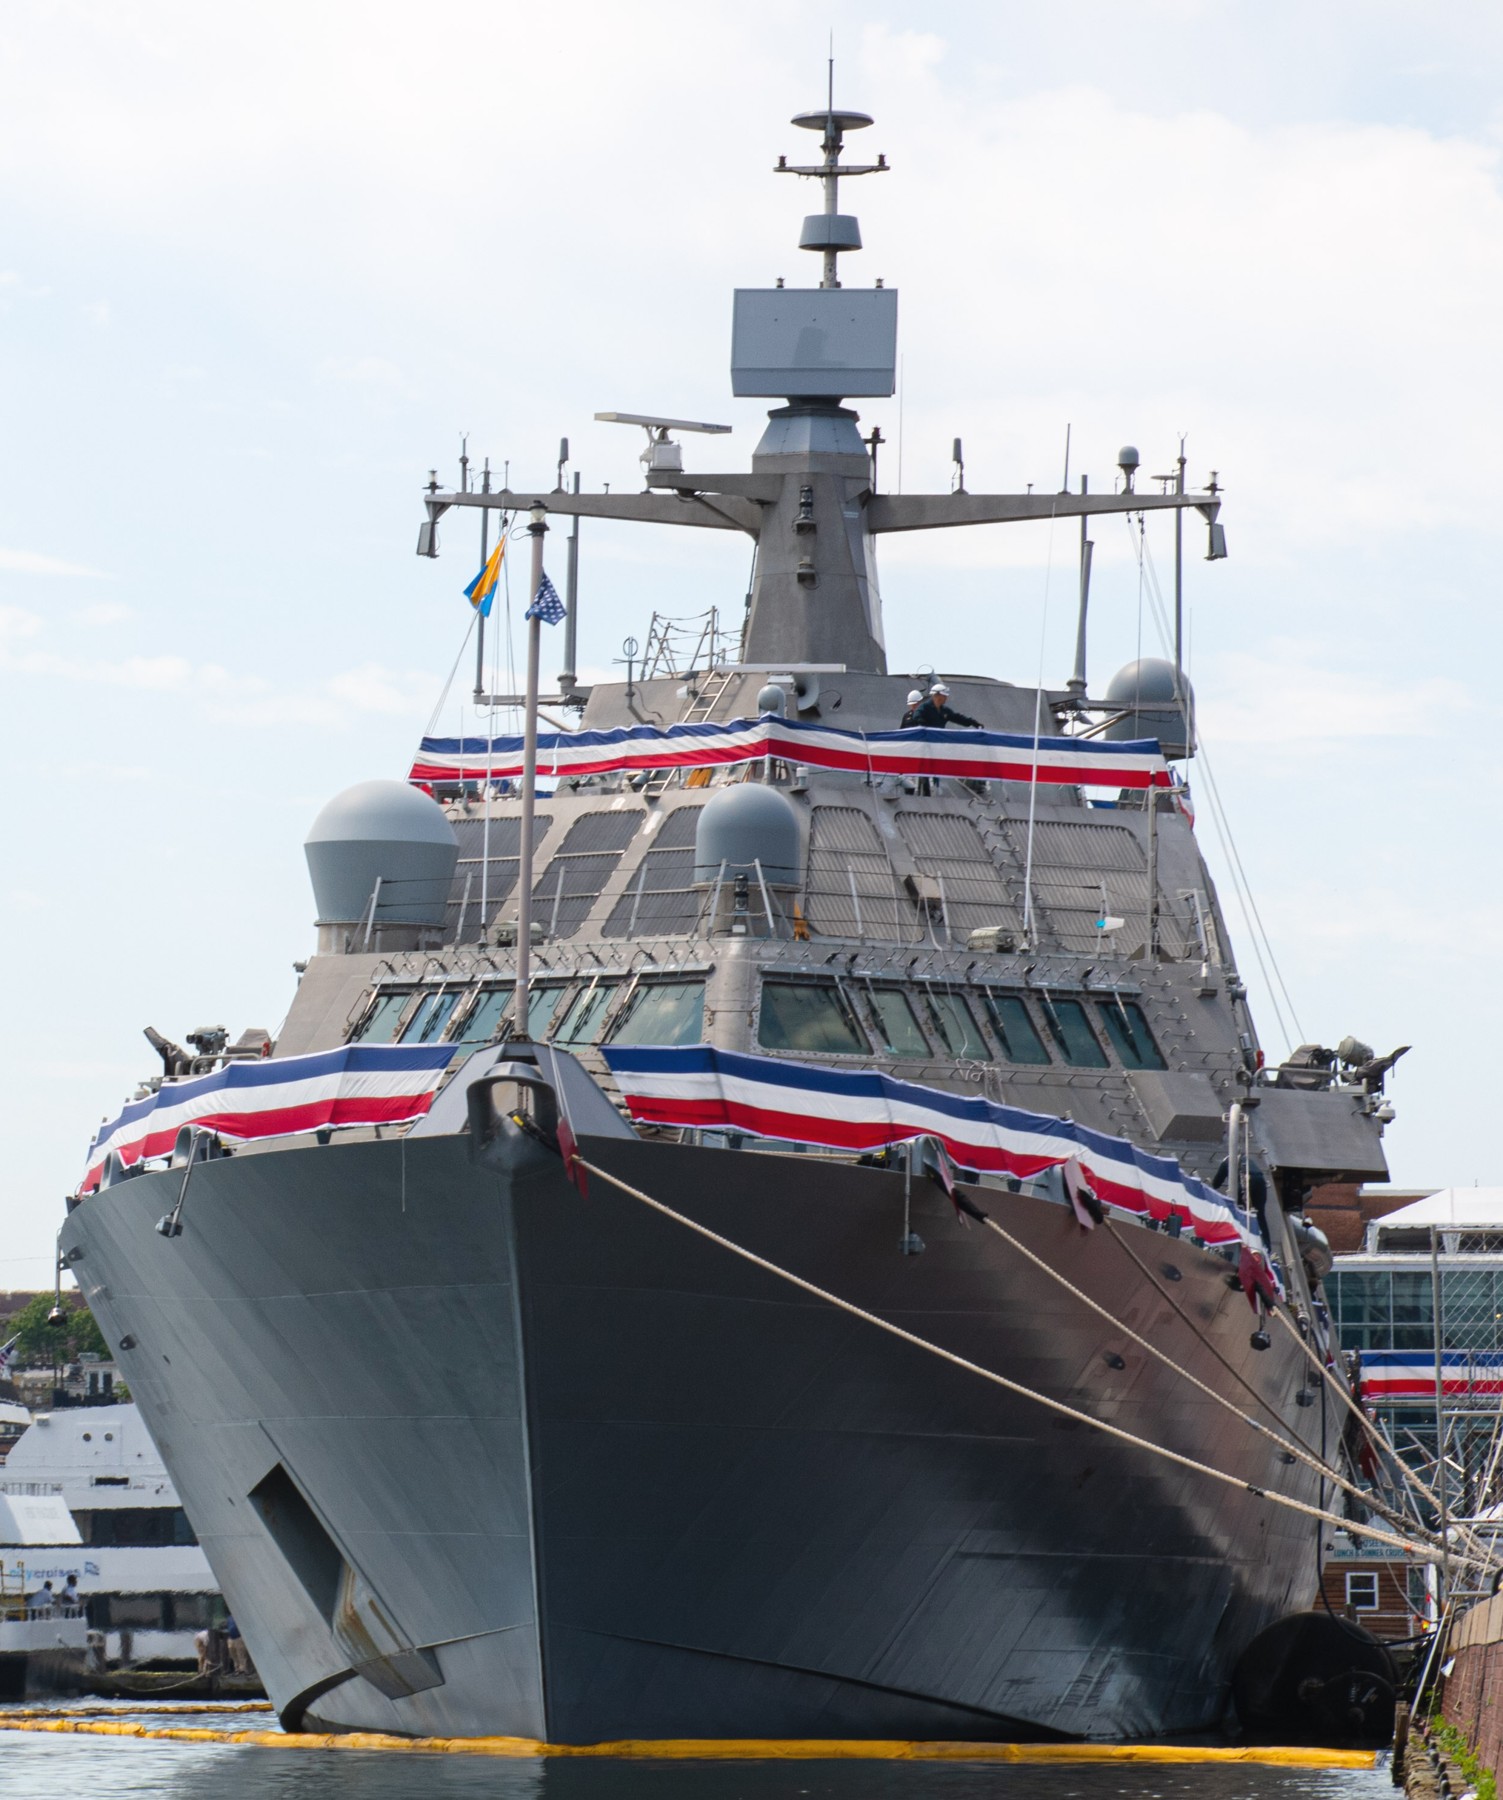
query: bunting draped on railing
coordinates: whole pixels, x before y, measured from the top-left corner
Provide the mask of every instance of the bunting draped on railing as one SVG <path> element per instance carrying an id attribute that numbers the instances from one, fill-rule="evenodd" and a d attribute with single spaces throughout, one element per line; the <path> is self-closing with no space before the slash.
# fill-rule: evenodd
<path id="1" fill-rule="evenodd" d="M 1161 1223 L 1177 1215 L 1184 1228 L 1209 1245 L 1242 1244 L 1261 1255 L 1262 1239 L 1224 1196 L 1181 1169 L 1177 1162 L 1075 1122 L 900 1080 L 875 1071 L 823 1066 L 720 1050 L 707 1045 L 679 1048 L 604 1046 L 604 1054 L 633 1117 L 647 1124 L 720 1130 L 864 1153 L 927 1136 L 937 1137 L 959 1168 L 1029 1179 L 1077 1158 L 1100 1201 Z"/>
<path id="2" fill-rule="evenodd" d="M 114 1150 L 128 1168 L 143 1159 L 169 1155 L 181 1127 L 191 1124 L 234 1143 L 336 1127 L 405 1123 L 425 1115 L 454 1052 L 452 1046 L 383 1046 L 351 1044 L 332 1051 L 275 1059 L 235 1061 L 208 1075 L 165 1081 L 156 1093 L 127 1104 L 117 1118 L 102 1125 L 93 1142 L 80 1192 L 97 1188 L 107 1155 Z"/>
<path id="3" fill-rule="evenodd" d="M 1437 1390 L 1434 1350 L 1364 1350 L 1361 1354 L 1361 1394 L 1366 1401 L 1393 1405 L 1418 1398 L 1432 1404 Z M 1442 1393 L 1446 1396 L 1503 1396 L 1503 1352 L 1461 1351 L 1442 1352 Z"/>
<path id="4" fill-rule="evenodd" d="M 940 776 L 1124 788 L 1169 787 L 1172 779 L 1156 739 L 1121 742 L 958 729 L 923 728 L 866 733 L 768 715 L 732 721 L 538 734 L 538 771 L 549 779 L 627 771 L 687 769 L 744 763 L 772 757 L 812 767 L 880 775 Z M 408 779 L 419 786 L 514 778 L 522 773 L 523 738 L 515 737 L 424 738 Z"/>

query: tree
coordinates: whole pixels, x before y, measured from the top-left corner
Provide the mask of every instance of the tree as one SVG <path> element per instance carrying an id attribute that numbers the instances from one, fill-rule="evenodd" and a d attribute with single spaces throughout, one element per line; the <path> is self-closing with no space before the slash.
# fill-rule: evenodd
<path id="1" fill-rule="evenodd" d="M 54 1295 L 44 1292 L 37 1295 L 4 1325 L 5 1338 L 16 1337 L 16 1363 L 23 1366 L 58 1366 L 90 1352 L 109 1360 L 112 1354 L 87 1306 L 78 1295 L 65 1295 L 62 1302 L 66 1322 L 54 1325 L 47 1321 L 54 1304 Z"/>

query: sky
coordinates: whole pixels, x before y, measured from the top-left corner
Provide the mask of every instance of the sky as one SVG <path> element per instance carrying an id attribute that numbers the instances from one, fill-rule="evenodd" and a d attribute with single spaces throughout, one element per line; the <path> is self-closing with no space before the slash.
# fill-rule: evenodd
<path id="1" fill-rule="evenodd" d="M 380 0 L 256 0 L 234 9 L 158 0 L 37 0 L 0 16 L 0 726 L 6 770 L 0 921 L 7 943 L 0 1288 L 46 1285 L 61 1212 L 93 1130 L 157 1064 L 140 1031 L 280 1025 L 314 932 L 301 840 L 322 802 L 356 779 L 402 774 L 462 647 L 477 527 L 446 520 L 437 562 L 413 556 L 428 469 L 453 482 L 462 438 L 518 484 L 551 485 L 562 435 L 587 486 L 637 487 L 639 434 L 592 419 L 607 408 L 727 422 L 714 462 L 744 468 L 763 415 L 728 392 L 733 287 L 815 283 L 818 263 L 794 247 L 816 189 L 770 172 L 812 148 L 789 117 L 821 103 L 832 33 L 838 102 L 876 116 L 852 150 L 886 153 L 893 171 L 846 189 L 867 243 L 843 275 L 900 289 L 900 396 L 859 405 L 887 440 L 882 485 L 943 492 L 958 434 L 972 490 L 1058 486 L 1069 426 L 1073 477 L 1109 488 L 1120 444 L 1137 444 L 1147 473 L 1170 468 L 1183 434 L 1192 485 L 1218 472 L 1230 558 L 1211 565 L 1188 533 L 1188 640 L 1206 753 L 1189 774 L 1269 1059 L 1300 1041 L 1414 1045 L 1392 1082 L 1391 1173 L 1404 1186 L 1503 1184 L 1488 1121 L 1503 861 L 1496 830 L 1503 360 L 1503 12 L 1481 4 L 1146 0 L 1134 4 L 701 4 L 669 13 L 581 0 L 559 14 L 496 0 L 426 12 Z M 1040 524 L 904 537 L 881 548 L 890 665 L 1063 683 L 1073 647 L 1074 528 Z M 748 557 L 739 537 L 587 523 L 581 539 L 581 673 L 603 678 L 652 613 L 738 612 Z M 1098 529 L 1091 684 L 1161 640 L 1127 527 Z M 1213 778 L 1275 960 L 1256 960 L 1207 804 Z M 1171 528 L 1155 521 L 1147 552 L 1167 585 Z"/>

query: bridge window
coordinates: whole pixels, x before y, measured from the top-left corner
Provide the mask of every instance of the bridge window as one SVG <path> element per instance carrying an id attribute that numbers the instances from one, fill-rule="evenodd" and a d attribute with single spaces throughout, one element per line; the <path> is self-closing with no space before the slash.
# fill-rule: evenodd
<path id="1" fill-rule="evenodd" d="M 1020 996 L 988 992 L 985 997 L 987 1010 L 993 1028 L 1002 1046 L 1004 1057 L 1012 1063 L 1041 1065 L 1049 1063 L 1051 1059 L 1047 1048 L 1040 1037 L 1026 1003 Z"/>
<path id="2" fill-rule="evenodd" d="M 870 991 L 869 997 L 881 1046 L 890 1054 L 895 1056 L 927 1058 L 931 1053 L 907 995 L 897 990 L 875 989 Z"/>
<path id="3" fill-rule="evenodd" d="M 1107 1056 L 1093 1032 L 1081 1003 L 1074 1000 L 1054 1000 L 1045 994 L 1042 1002 L 1047 1026 L 1066 1062 L 1074 1066 L 1099 1068 L 1109 1066 Z"/>
<path id="4" fill-rule="evenodd" d="M 990 1060 L 990 1052 L 968 1007 L 961 996 L 945 992 L 935 992 L 927 996 L 929 1016 L 940 1039 L 953 1056 Z"/>
<path id="5" fill-rule="evenodd" d="M 610 1039 L 616 1044 L 667 1045 L 694 1044 L 702 1041 L 704 983 L 700 981 L 646 983 L 640 985 L 626 1007 Z"/>
<path id="6" fill-rule="evenodd" d="M 424 994 L 402 1034 L 402 1042 L 414 1044 L 438 1041 L 464 993 L 464 989 L 454 988 L 446 990 L 435 990 Z"/>
<path id="7" fill-rule="evenodd" d="M 550 1026 L 568 989 L 563 985 L 530 988 L 528 999 L 528 1036 L 535 1041 L 544 1041 L 547 1037 Z"/>
<path id="8" fill-rule="evenodd" d="M 494 1041 L 500 1034 L 501 1019 L 512 997 L 512 988 L 491 988 L 482 991 L 468 1013 L 456 1029 L 453 1041 L 456 1048 L 470 1049 Z"/>
<path id="9" fill-rule="evenodd" d="M 555 1030 L 553 1041 L 561 1045 L 583 1045 L 595 1042 L 603 1018 L 618 990 L 616 983 L 602 983 L 582 989 Z"/>
<path id="10" fill-rule="evenodd" d="M 763 1048 L 813 1054 L 857 1054 L 867 1052 L 869 1047 L 839 991 L 834 986 L 809 982 L 765 981 L 762 988 L 758 1041 Z"/>
<path id="11" fill-rule="evenodd" d="M 351 1040 L 377 1044 L 386 1044 L 394 1041 L 403 1014 L 412 998 L 412 990 L 384 991 L 378 994 L 373 1007 L 352 1033 Z"/>
<path id="12" fill-rule="evenodd" d="M 1112 1000 L 1100 1002 L 1099 1011 L 1108 1036 L 1125 1068 L 1163 1070 L 1167 1065 L 1156 1043 L 1140 1006 L 1135 1001 Z"/>

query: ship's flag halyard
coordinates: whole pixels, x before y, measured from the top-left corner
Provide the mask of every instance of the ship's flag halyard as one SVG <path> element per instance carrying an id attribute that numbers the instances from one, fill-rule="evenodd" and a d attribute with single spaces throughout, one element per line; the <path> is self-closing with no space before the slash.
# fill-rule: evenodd
<path id="1" fill-rule="evenodd" d="M 666 1048 L 605 1046 L 603 1052 L 634 1119 L 651 1124 L 738 1132 L 864 1154 L 923 1137 L 937 1138 L 958 1168 L 1030 1179 L 1052 1169 L 1068 1170 L 1065 1183 L 1100 1203 L 1163 1223 L 1173 1218 L 1207 1245 L 1244 1245 L 1259 1259 L 1265 1251 L 1256 1227 L 1223 1195 L 1181 1169 L 1178 1163 L 1075 1122 L 896 1079 L 876 1071 L 819 1066 L 698 1046 Z"/>
<path id="2" fill-rule="evenodd" d="M 234 1143 L 324 1129 L 410 1122 L 426 1114 L 453 1054 L 452 1046 L 381 1046 L 356 1044 L 308 1055 L 232 1062 L 212 1074 L 164 1082 L 156 1093 L 128 1104 L 115 1119 L 102 1125 L 92 1144 L 80 1193 L 94 1190 L 112 1150 L 128 1168 L 144 1159 L 168 1155 L 182 1126 L 193 1125 Z"/>
<path id="3" fill-rule="evenodd" d="M 506 540 L 506 536 L 503 530 L 495 547 L 472 582 L 466 587 L 465 592 L 473 607 L 485 618 L 489 618 L 498 584 Z"/>
<path id="4" fill-rule="evenodd" d="M 628 771 L 701 768 L 740 764 L 774 757 L 812 767 L 884 775 L 986 779 L 1110 788 L 1169 788 L 1172 777 L 1156 739 L 1109 742 L 1091 739 L 926 728 L 865 733 L 766 714 L 756 719 L 538 734 L 538 771 L 560 777 Z M 523 737 L 424 738 L 408 779 L 422 786 L 514 777 L 522 772 Z"/>
<path id="5" fill-rule="evenodd" d="M 548 576 L 545 572 L 533 600 L 523 616 L 528 619 L 535 618 L 551 625 L 559 623 L 566 615 L 567 610 Z"/>

